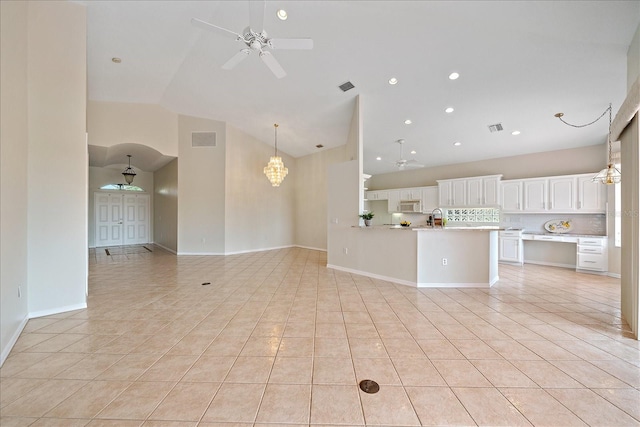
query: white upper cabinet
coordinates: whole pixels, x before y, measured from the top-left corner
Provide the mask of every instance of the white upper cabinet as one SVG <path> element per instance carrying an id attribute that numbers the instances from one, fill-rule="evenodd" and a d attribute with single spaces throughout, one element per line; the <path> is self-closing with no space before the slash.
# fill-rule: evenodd
<path id="1" fill-rule="evenodd" d="M 576 203 L 577 199 L 576 195 L 577 191 L 577 182 L 575 176 L 569 176 L 565 177 L 550 178 L 548 181 L 549 199 L 548 211 L 552 211 L 567 212 L 574 211 L 576 207 Z"/>
<path id="2" fill-rule="evenodd" d="M 578 190 L 577 205 L 576 207 L 579 212 L 592 213 L 604 213 L 606 210 L 606 206 L 607 186 L 600 183 L 596 183 L 592 182 L 592 177 L 596 174 L 590 174 L 586 175 L 581 175 L 577 176 L 577 186 Z"/>
<path id="3" fill-rule="evenodd" d="M 422 187 L 422 209 L 423 213 L 430 214 L 433 210 L 439 206 L 439 195 L 438 186 L 432 186 L 428 187 Z"/>
<path id="4" fill-rule="evenodd" d="M 539 211 L 543 211 L 547 209 L 547 179 L 529 179 L 527 180 L 523 180 L 523 190 L 524 210 L 532 212 Z"/>
<path id="5" fill-rule="evenodd" d="M 447 207 L 462 207 L 467 206 L 471 207 L 494 206 L 499 206 L 500 197 L 499 186 L 501 175 L 494 175 L 490 176 L 474 177 L 460 179 L 443 180 L 438 181 L 440 194 L 440 205 Z"/>
<path id="6" fill-rule="evenodd" d="M 508 181 L 501 181 L 501 191 L 502 207 L 503 211 L 510 212 L 521 211 L 523 206 L 522 199 L 523 188 L 523 184 L 522 180 L 512 180 Z"/>
<path id="7" fill-rule="evenodd" d="M 391 213 L 399 212 L 400 192 L 400 190 L 388 190 L 388 212 Z"/>
<path id="8" fill-rule="evenodd" d="M 386 190 L 378 190 L 374 191 L 367 191 L 366 196 L 368 200 L 387 200 L 388 198 L 388 191 Z"/>
<path id="9" fill-rule="evenodd" d="M 420 188 L 408 188 L 406 189 L 400 189 L 400 200 L 421 200 L 422 196 L 422 189 Z"/>
<path id="10" fill-rule="evenodd" d="M 573 175 L 504 181 L 501 183 L 502 209 L 506 212 L 523 212 L 538 213 L 547 212 L 570 213 L 604 213 L 606 208 L 606 191 L 605 186 L 591 183 L 591 179 L 594 174 L 583 174 L 581 175 Z"/>

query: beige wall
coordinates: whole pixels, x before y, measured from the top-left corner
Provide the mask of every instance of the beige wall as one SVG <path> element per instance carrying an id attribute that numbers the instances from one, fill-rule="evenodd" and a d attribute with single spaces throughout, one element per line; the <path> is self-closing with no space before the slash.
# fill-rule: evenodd
<path id="1" fill-rule="evenodd" d="M 171 162 L 162 168 L 154 172 L 153 177 L 154 188 L 153 193 L 153 229 L 154 243 L 158 244 L 174 252 L 177 252 L 178 199 L 178 159 Z"/>
<path id="2" fill-rule="evenodd" d="M 295 202 L 296 210 L 295 225 L 295 243 L 300 246 L 309 248 L 327 250 L 327 199 L 328 189 L 327 185 L 328 169 L 330 165 L 346 161 L 345 145 L 296 159 L 296 173 L 294 177 L 296 185 Z"/>
<path id="3" fill-rule="evenodd" d="M 225 250 L 225 174 L 226 126 L 224 122 L 180 115 L 178 119 L 178 137 L 179 145 L 178 192 L 179 196 L 178 213 L 178 254 L 223 254 Z M 217 132 L 217 147 L 192 147 L 191 136 L 192 131 Z"/>
<path id="4" fill-rule="evenodd" d="M 640 75 L 640 26 L 638 26 L 635 33 L 630 45 L 627 55 L 627 90 L 631 89 L 632 86 Z"/>
<path id="5" fill-rule="evenodd" d="M 501 158 L 449 165 L 376 175 L 369 180 L 368 185 L 369 190 L 437 185 L 436 180 L 499 174 L 503 174 L 503 180 L 513 179 L 597 172 L 606 166 L 606 144 L 593 146 Z"/>
<path id="6" fill-rule="evenodd" d="M 88 247 L 95 247 L 95 202 L 94 193 L 99 190 L 103 186 L 109 184 L 124 183 L 122 172 L 127 165 L 115 166 L 101 168 L 99 167 L 89 167 L 88 215 Z M 154 180 L 154 174 L 136 169 L 136 176 L 133 184 L 144 189 L 146 194 L 150 194 L 150 234 L 149 238 L 153 241 L 153 212 L 154 200 L 153 196 Z"/>
<path id="7" fill-rule="evenodd" d="M 621 135 L 621 152 L 623 177 L 621 190 L 622 194 L 622 240 L 621 263 L 621 309 L 623 317 L 628 323 L 637 339 L 638 338 L 640 298 L 639 293 L 640 230 L 639 220 L 640 204 L 640 157 L 639 140 L 640 136 L 638 115 L 637 114 Z"/>
<path id="8" fill-rule="evenodd" d="M 90 101 L 88 105 L 87 120 L 88 131 L 91 145 L 108 147 L 124 143 L 134 143 L 151 147 L 165 155 L 172 156 L 178 156 L 178 115 L 158 105 L 146 104 L 122 103 Z"/>
<path id="9" fill-rule="evenodd" d="M 28 123 L 29 140 L 28 163 L 28 228 L 29 308 L 30 316 L 37 316 L 86 307 L 87 256 L 88 159 L 86 139 L 86 74 L 86 8 L 80 4 L 69 2 L 44 2 L 34 1 L 28 3 Z"/>
<path id="10" fill-rule="evenodd" d="M 294 159 L 286 154 L 278 152 L 288 170 L 288 174 L 279 187 L 272 187 L 263 171 L 274 151 L 273 147 L 254 138 L 227 124 L 226 152 L 225 199 L 225 253 L 233 253 L 294 245 L 295 215 L 295 178 L 297 170 Z"/>
<path id="11" fill-rule="evenodd" d="M 27 152 L 28 154 L 27 55 L 28 6 L 26 2 L 1 1 L 0 7 L 0 201 L 0 366 L 4 362 L 13 344 L 16 340 L 28 317 L 27 229 L 28 197 Z M 21 289 L 21 297 L 17 296 L 19 285 Z"/>

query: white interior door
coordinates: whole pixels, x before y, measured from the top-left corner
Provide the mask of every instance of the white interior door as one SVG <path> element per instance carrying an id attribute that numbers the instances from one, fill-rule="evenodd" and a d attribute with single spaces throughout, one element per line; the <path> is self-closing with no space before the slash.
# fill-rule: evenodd
<path id="1" fill-rule="evenodd" d="M 149 195 L 141 194 L 124 194 L 124 245 L 141 244 L 149 243 Z"/>
<path id="2" fill-rule="evenodd" d="M 95 209 L 96 247 L 122 245 L 123 239 L 123 222 L 122 195 L 115 193 L 94 193 Z"/>

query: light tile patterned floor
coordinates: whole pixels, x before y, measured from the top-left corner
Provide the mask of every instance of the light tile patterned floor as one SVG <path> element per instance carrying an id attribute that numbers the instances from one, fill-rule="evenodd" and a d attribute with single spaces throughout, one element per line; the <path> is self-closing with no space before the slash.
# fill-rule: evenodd
<path id="1" fill-rule="evenodd" d="M 5 426 L 241 426 L 376 425 L 607 426 L 640 425 L 640 347 L 619 315 L 619 280 L 556 268 L 527 265 L 523 267 L 500 266 L 500 281 L 491 289 L 416 289 L 326 269 L 326 253 L 298 248 L 231 256 L 175 256 L 151 245 L 152 252 L 124 251 L 108 257 L 103 251 L 91 251 L 89 309 L 31 320 L 0 372 L 0 425 Z M 378 394 L 364 394 L 356 385 L 362 379 L 375 379 L 381 386 Z"/>

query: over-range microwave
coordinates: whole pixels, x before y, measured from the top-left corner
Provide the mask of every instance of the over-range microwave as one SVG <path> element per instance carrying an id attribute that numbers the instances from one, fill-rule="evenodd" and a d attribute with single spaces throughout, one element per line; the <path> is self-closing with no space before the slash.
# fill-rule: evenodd
<path id="1" fill-rule="evenodd" d="M 398 207 L 400 212 L 407 213 L 420 213 L 422 212 L 421 207 L 421 201 L 417 200 L 407 200 L 403 201 L 400 201 Z"/>

